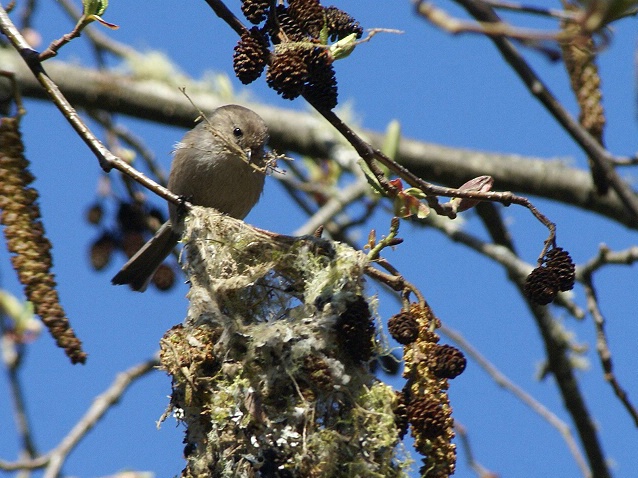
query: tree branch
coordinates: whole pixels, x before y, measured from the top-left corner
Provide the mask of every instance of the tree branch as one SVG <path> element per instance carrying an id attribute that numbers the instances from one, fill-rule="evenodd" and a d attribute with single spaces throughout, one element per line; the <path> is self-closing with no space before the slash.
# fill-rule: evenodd
<path id="1" fill-rule="evenodd" d="M 61 91 L 58 86 L 48 75 L 42 66 L 38 53 L 31 48 L 11 21 L 4 9 L 0 6 L 0 31 L 9 39 L 41 86 L 45 89 L 47 96 L 57 107 L 85 143 L 97 158 L 102 168 L 107 172 L 114 168 L 124 173 L 165 199 L 175 203 L 179 203 L 179 197 L 135 169 L 125 161 L 112 154 L 97 138 L 80 118 L 76 111 Z"/>
<path id="2" fill-rule="evenodd" d="M 108 389 L 96 397 L 85 414 L 55 448 L 44 455 L 39 456 L 31 460 L 26 460 L 15 462 L 0 461 L 0 469 L 8 471 L 36 469 L 46 467 L 44 478 L 56 478 L 66 458 L 77 445 L 98 422 L 114 404 L 118 402 L 132 383 L 157 368 L 159 358 L 155 357 L 136 365 L 118 374 Z"/>
<path id="3" fill-rule="evenodd" d="M 621 179 L 613 166 L 614 158 L 585 128 L 576 121 L 554 96 L 549 89 L 527 63 L 510 40 L 505 38 L 492 36 L 490 38 L 502 55 L 505 60 L 517 74 L 533 96 L 538 99 L 548 111 L 600 169 L 604 172 L 611 186 L 616 192 L 632 217 L 634 221 L 638 220 L 638 197 L 627 183 Z M 500 22 L 498 15 L 486 4 L 478 0 L 455 0 L 478 21 L 489 22 Z M 420 0 L 416 2 L 417 10 L 424 3 Z"/>
<path id="4" fill-rule="evenodd" d="M 492 176 L 498 189 L 515 191 L 522 194 L 532 194 L 561 202 L 605 216 L 633 229 L 638 229 L 638 224 L 627 212 L 617 195 L 611 193 L 604 197 L 597 196 L 588 171 L 569 167 L 562 161 L 520 156 L 515 154 L 497 154 L 450 147 L 403 138 L 400 144 L 398 161 L 421 178 L 434 182 L 451 186 L 458 186 L 473 177 L 486 174 Z M 191 104 L 175 87 L 157 80 L 143 80 L 130 76 L 100 71 L 56 61 L 49 61 L 46 68 L 68 100 L 77 107 L 101 109 L 186 128 L 193 127 L 194 112 Z M 249 104 L 267 121 L 271 138 L 271 145 L 279 150 L 292 151 L 308 156 L 331 157 L 336 147 L 340 152 L 340 157 L 344 157 L 344 147 L 336 132 L 315 116 L 307 113 L 255 104 Z M 27 97 L 42 99 L 47 98 L 46 93 L 14 52 L 0 49 L 0 64 L 14 72 L 22 94 Z M 189 95 L 203 111 L 210 111 L 228 102 L 211 91 L 201 91 L 201 86 L 198 91 L 189 91 Z M 385 134 L 380 132 L 361 131 L 376 149 L 382 146 Z M 9 90 L 9 83 L 0 81 L 0 96 L 6 96 Z M 358 157 L 353 150 L 350 157 L 354 162 Z"/>
<path id="5" fill-rule="evenodd" d="M 575 376 L 568 352 L 569 348 L 568 340 L 562 328 L 547 306 L 540 306 L 527 301 L 528 306 L 541 334 L 546 351 L 549 369 L 555 378 L 565 406 L 573 420 L 584 448 L 593 476 L 602 478 L 611 477 L 602 449 L 595 424 L 587 407 Z M 451 239 L 496 260 L 506 268 L 511 279 L 520 278 L 514 281 L 523 297 L 523 278 L 529 271 L 530 266 L 505 247 L 484 242 L 460 230 L 457 225 L 445 220 L 429 216 L 426 221 L 446 234 Z"/>

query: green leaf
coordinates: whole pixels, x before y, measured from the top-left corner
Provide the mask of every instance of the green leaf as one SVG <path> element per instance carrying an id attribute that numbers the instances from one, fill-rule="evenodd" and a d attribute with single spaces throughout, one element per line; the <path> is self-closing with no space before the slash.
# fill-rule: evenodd
<path id="1" fill-rule="evenodd" d="M 395 119 L 391 121 L 388 125 L 386 129 L 386 133 L 382 147 L 381 151 L 392 160 L 396 160 L 400 141 L 401 137 L 401 126 L 399 121 Z"/>
<path id="2" fill-rule="evenodd" d="M 99 17 L 104 13 L 108 5 L 108 0 L 83 0 L 84 15 L 88 17 L 91 16 L 95 16 Z"/>
<path id="3" fill-rule="evenodd" d="M 22 302 L 16 297 L 7 291 L 3 290 L 0 290 L 0 313 L 5 315 L 13 321 L 14 325 L 13 329 L 18 333 L 21 333 L 30 328 L 34 327 L 29 325 L 34 319 L 34 308 L 32 302 Z"/>
<path id="4" fill-rule="evenodd" d="M 347 36 L 333 44 L 329 48 L 330 52 L 335 60 L 346 58 L 353 51 L 357 44 L 357 37 L 354 33 Z"/>
<path id="5" fill-rule="evenodd" d="M 328 44 L 329 36 L 329 29 L 327 24 L 324 20 L 324 25 L 321 30 L 319 35 L 319 39 L 322 45 L 326 45 Z"/>

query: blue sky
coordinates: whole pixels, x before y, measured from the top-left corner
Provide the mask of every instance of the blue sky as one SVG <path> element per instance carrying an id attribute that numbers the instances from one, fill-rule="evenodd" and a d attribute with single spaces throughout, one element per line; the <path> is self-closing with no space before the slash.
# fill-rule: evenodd
<path id="1" fill-rule="evenodd" d="M 91 271 L 86 252 L 97 231 L 84 221 L 84 211 L 92 201 L 101 172 L 94 157 L 77 138 L 59 112 L 45 103 L 29 101 L 23 124 L 24 139 L 35 176 L 47 233 L 54 245 L 54 267 L 63 304 L 90 357 L 86 365 L 72 367 L 46 334 L 29 348 L 22 375 L 37 446 L 44 451 L 56 445 L 118 372 L 153 355 L 164 332 L 186 316 L 185 285 L 165 295 L 152 290 L 140 295 L 110 284 L 110 278 L 123 261 L 121 257 L 102 273 Z M 414 16 L 410 2 L 352 1 L 335 2 L 367 28 L 378 27 L 404 29 L 404 35 L 382 34 L 358 48 L 347 60 L 336 63 L 341 105 L 349 105 L 361 127 L 382 131 L 392 119 L 400 120 L 404 136 L 450 146 L 568 160 L 571 165 L 585 168 L 584 155 L 514 75 L 488 40 L 468 35 L 452 37 Z M 520 296 L 500 267 L 431 230 L 403 224 L 400 235 L 406 242 L 386 257 L 420 288 L 444 324 L 462 332 L 499 369 L 571 426 L 552 378 L 539 382 L 535 376 L 545 354 L 539 334 Z M 486 467 L 506 477 L 579 476 L 577 468 L 558 432 L 493 382 L 476 364 L 470 362 L 465 373 L 451 383 L 450 396 L 455 416 L 468 431 L 475 457 Z M 274 106 L 308 110 L 303 100 L 284 101 L 259 80 L 247 88 L 232 78 L 232 50 L 237 36 L 202 2 L 158 2 L 111 2 L 104 19 L 121 26 L 109 36 L 142 50 L 159 49 L 169 55 L 182 71 L 196 78 L 209 71 L 228 74 L 236 91 Z M 168 402 L 170 379 L 159 371 L 136 383 L 72 454 L 64 471 L 73 476 L 103 476 L 122 469 L 149 470 L 161 477 L 178 474 L 183 467 L 181 442 L 184 430 L 170 418 L 158 432 L 155 424 Z M 576 373 L 616 476 L 632 476 L 638 467 L 635 427 L 603 379 L 595 352 L 595 331 L 589 316 L 581 323 L 565 316 L 562 324 L 589 348 L 590 369 Z M 635 18 L 619 23 L 600 63 L 607 120 L 606 144 L 615 155 L 630 155 L 636 152 Z M 596 277 L 617 374 L 632 399 L 638 396 L 635 353 L 638 325 L 635 316 L 638 286 L 636 267 L 610 266 Z M 636 243 L 636 233 L 596 215 L 533 198 L 534 203 L 558 225 L 558 241 L 579 264 L 596 254 L 600 242 L 618 251 Z M 260 227 L 288 234 L 301 225 L 305 218 L 272 178 L 260 202 L 246 220 Z M 532 263 L 539 252 L 546 232 L 525 209 L 511 207 L 503 211 L 521 257 Z M 122 118 L 154 152 L 168 170 L 172 145 L 182 137 L 183 130 Z M 571 112 L 577 111 L 563 68 L 530 51 L 525 56 Z M 72 28 L 55 4 L 41 1 L 35 23 L 47 43 Z M 9 397 L 0 415 L 0 458 L 13 459 L 16 453 Z M 0 249 L 0 287 L 20 294 L 6 251 Z M 82 38 L 65 47 L 59 57 L 90 65 L 91 60 Z M 383 295 L 379 312 L 385 319 L 397 311 L 396 301 Z M 465 230 L 486 237 L 472 212 L 466 214 Z M 460 449 L 457 476 L 473 476 Z M 371 226 L 386 231 L 389 217 L 378 214 Z M 582 290 L 577 286 L 574 293 L 581 306 L 585 307 Z M 450 3 L 439 5 L 459 14 Z M 526 17 L 508 16 L 522 24 Z M 622 173 L 632 179 L 631 168 Z"/>

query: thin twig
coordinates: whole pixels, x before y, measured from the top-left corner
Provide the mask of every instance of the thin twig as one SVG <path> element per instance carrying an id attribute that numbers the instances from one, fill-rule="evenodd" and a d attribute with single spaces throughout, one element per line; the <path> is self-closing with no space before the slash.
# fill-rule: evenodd
<path id="1" fill-rule="evenodd" d="M 458 344 L 491 378 L 498 385 L 511 393 L 558 431 L 563 437 L 583 476 L 588 477 L 592 475 L 583 456 L 572 434 L 569 426 L 543 405 L 521 388 L 514 383 L 468 342 L 462 334 L 457 331 L 442 324 L 440 331 L 444 334 Z"/>
<path id="2" fill-rule="evenodd" d="M 78 444 L 87 434 L 104 416 L 113 406 L 119 402 L 132 383 L 155 369 L 159 364 L 158 356 L 151 359 L 136 365 L 118 374 L 109 388 L 95 398 L 89 408 L 84 415 L 54 449 L 45 454 L 31 460 L 23 460 L 15 462 L 0 461 L 0 469 L 8 471 L 45 468 L 44 478 L 56 478 L 68 456 Z"/>
<path id="3" fill-rule="evenodd" d="M 336 214 L 344 210 L 344 208 L 364 196 L 370 187 L 365 180 L 360 179 L 341 190 L 336 194 L 330 197 L 326 203 L 320 208 L 300 227 L 294 231 L 293 235 L 303 235 L 310 234 L 320 226 L 326 224 L 334 218 Z"/>
<path id="4" fill-rule="evenodd" d="M 226 22 L 240 37 L 247 32 L 246 28 L 243 24 L 226 6 L 222 1 L 216 0 L 205 0 L 206 2 L 220 18 Z"/>
<path id="5" fill-rule="evenodd" d="M 638 246 L 634 246 L 622 251 L 611 251 L 607 245 L 603 244 L 599 246 L 599 251 L 597 255 L 589 261 L 576 269 L 577 280 L 584 280 L 591 274 L 604 266 L 609 264 L 626 265 L 631 265 L 638 262 Z"/>
<path id="6" fill-rule="evenodd" d="M 638 410 L 629 399 L 627 392 L 623 389 L 614 373 L 612 357 L 608 339 L 605 330 L 605 318 L 601 312 L 595 288 L 593 282 L 593 274 L 602 267 L 609 264 L 623 264 L 630 265 L 638 261 L 638 246 L 619 252 L 612 252 L 604 245 L 599 248 L 599 254 L 585 265 L 578 268 L 577 276 L 584 286 L 589 312 L 593 318 L 596 329 L 596 347 L 603 371 L 605 380 L 609 383 L 615 394 L 626 409 L 638 428 Z"/>
<path id="7" fill-rule="evenodd" d="M 477 214 L 485 226 L 494 243 L 505 247 L 514 253 L 516 252 L 512 236 L 501 214 L 501 210 L 496 204 L 488 202 L 483 202 L 478 204 L 475 208 Z"/>
<path id="8" fill-rule="evenodd" d="M 631 157 L 619 157 L 614 159 L 614 164 L 617 166 L 634 166 L 638 164 L 638 155 L 635 155 Z"/>
<path id="9" fill-rule="evenodd" d="M 365 271 L 366 275 L 383 284 L 395 291 L 402 292 L 404 296 L 410 293 L 414 294 L 419 302 L 424 302 L 425 298 L 417 287 L 408 281 L 388 262 L 384 259 L 378 259 L 374 262 L 391 272 L 389 274 L 382 272 L 370 265 L 366 266 Z"/>
<path id="10" fill-rule="evenodd" d="M 432 3 L 423 1 L 418 4 L 418 13 L 435 25 L 453 34 L 468 33 L 474 33 L 489 36 L 505 37 L 520 40 L 547 40 L 556 41 L 560 39 L 562 35 L 560 31 L 556 31 L 548 32 L 537 30 L 514 27 L 507 23 L 502 21 L 494 22 L 472 22 L 460 20 L 451 16 L 441 9 L 437 7 Z"/>
<path id="11" fill-rule="evenodd" d="M 527 208 L 549 231 L 549 235 L 544 244 L 544 248 L 538 256 L 540 261 L 547 251 L 555 242 L 556 226 L 534 206 L 527 198 L 515 195 L 510 192 L 498 192 L 490 191 L 486 192 L 456 189 L 434 185 L 423 180 L 404 167 L 388 157 L 379 150 L 375 149 L 361 138 L 332 111 L 321 107 L 306 98 L 349 142 L 374 173 L 381 186 L 391 198 L 396 194 L 395 187 L 389 184 L 384 174 L 376 165 L 376 161 L 378 161 L 407 182 L 413 187 L 419 188 L 426 196 L 429 207 L 436 211 L 439 215 L 451 217 L 455 217 L 455 213 L 441 206 L 437 200 L 438 196 L 467 198 L 499 202 L 505 205 L 516 204 Z"/>
<path id="12" fill-rule="evenodd" d="M 118 42 L 103 34 L 97 29 L 90 25 L 84 29 L 82 33 L 91 40 L 95 48 L 107 51 L 112 54 L 122 58 L 132 60 L 141 57 L 141 54 L 126 44 Z M 77 24 L 83 14 L 68 0 L 58 0 L 56 1 L 63 9 Z"/>
<path id="13" fill-rule="evenodd" d="M 493 8 L 512 11 L 516 12 L 533 14 L 548 17 L 555 18 L 561 20 L 576 20 L 578 17 L 575 12 L 565 11 L 565 10 L 540 7 L 533 5 L 528 5 L 520 3 L 510 2 L 499 0 L 480 0 L 484 3 Z"/>
<path id="14" fill-rule="evenodd" d="M 7 325 L 8 320 L 4 313 L 0 311 L 0 336 L 3 337 L 1 348 L 2 355 L 7 372 L 8 381 L 14 409 L 14 417 L 16 424 L 17 433 L 20 439 L 20 454 L 22 459 L 32 459 L 37 455 L 37 451 L 31 431 L 32 428 L 29 419 L 24 398 L 23 388 L 20 379 L 20 369 L 25 349 L 24 344 L 16 340 L 11 340 L 9 337 L 12 332 Z"/>
<path id="15" fill-rule="evenodd" d="M 460 443 L 464 450 L 468 466 L 477 474 L 478 478 L 498 478 L 497 474 L 490 471 L 476 460 L 473 453 L 472 448 L 466 428 L 455 418 L 454 423 L 454 430 L 460 439 Z"/>
<path id="16" fill-rule="evenodd" d="M 534 96 L 539 100 L 556 120 L 605 174 L 611 186 L 616 192 L 635 221 L 638 221 L 638 198 L 629 185 L 622 180 L 613 166 L 614 157 L 591 135 L 569 113 L 553 95 L 548 88 L 524 59 L 513 44 L 508 39 L 498 36 L 491 36 L 490 39 L 501 53 L 505 60 L 512 68 Z M 483 22 L 499 22 L 500 18 L 489 6 L 477 0 L 455 0 L 477 20 Z M 417 13 L 423 0 L 415 0 Z"/>
<path id="17" fill-rule="evenodd" d="M 160 184 L 164 186 L 168 183 L 165 171 L 157 163 L 154 153 L 144 143 L 144 141 L 123 125 L 114 123 L 112 115 L 100 110 L 91 110 L 87 112 L 92 118 L 117 137 L 136 151 L 148 169 Z"/>
<path id="18" fill-rule="evenodd" d="M 86 25 L 80 21 L 78 21 L 70 33 L 65 34 L 60 38 L 53 41 L 50 44 L 44 51 L 40 53 L 39 58 L 40 61 L 44 61 L 57 55 L 60 48 L 67 44 L 74 39 L 80 36 L 82 32 Z"/>
<path id="19" fill-rule="evenodd" d="M 32 23 L 33 17 L 35 13 L 37 4 L 37 0 L 28 0 L 25 4 L 22 10 L 21 17 L 21 29 L 26 29 L 32 27 Z"/>
<path id="20" fill-rule="evenodd" d="M 593 282 L 590 274 L 583 282 L 587 299 L 588 308 L 593 318 L 596 329 L 596 347 L 603 371 L 605 380 L 610 384 L 615 394 L 626 409 L 638 428 L 638 411 L 631 402 L 626 391 L 621 386 L 613 370 L 613 365 L 612 356 L 607 336 L 605 330 L 605 319 L 599 307 Z"/>
<path id="21" fill-rule="evenodd" d="M 62 113 L 81 138 L 96 156 L 103 170 L 107 172 L 114 168 L 129 176 L 159 196 L 177 205 L 181 202 L 179 197 L 132 167 L 125 161 L 111 153 L 98 139 L 81 119 L 75 110 L 61 92 L 56 84 L 47 74 L 41 64 L 38 53 L 30 47 L 11 21 L 3 8 L 0 6 L 0 31 L 10 40 L 14 47 L 20 54 L 37 79 L 47 92 L 49 97 Z"/>

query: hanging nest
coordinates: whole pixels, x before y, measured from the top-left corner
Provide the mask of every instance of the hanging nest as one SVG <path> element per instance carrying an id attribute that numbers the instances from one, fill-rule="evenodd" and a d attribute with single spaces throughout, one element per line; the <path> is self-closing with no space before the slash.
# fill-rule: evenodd
<path id="1" fill-rule="evenodd" d="M 191 284 L 187 322 L 168 331 L 161 343 L 161 365 L 174 379 L 170 410 L 186 425 L 185 454 L 187 461 L 182 477 L 242 477 L 265 476 L 324 477 L 339 476 L 394 477 L 405 476 L 406 460 L 395 452 L 399 438 L 393 410 L 397 400 L 394 390 L 374 378 L 367 364 L 379 350 L 370 307 L 363 293 L 363 274 L 367 260 L 364 254 L 342 244 L 311 237 L 297 238 L 274 235 L 208 209 L 195 207 L 186 220 L 184 268 Z"/>

